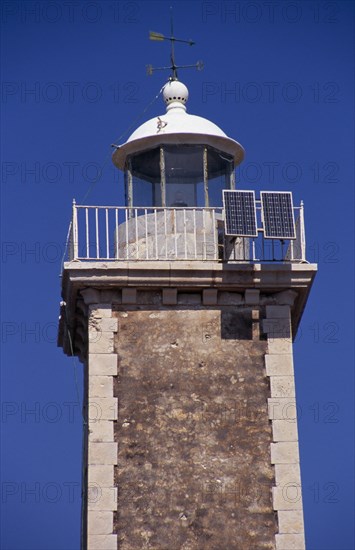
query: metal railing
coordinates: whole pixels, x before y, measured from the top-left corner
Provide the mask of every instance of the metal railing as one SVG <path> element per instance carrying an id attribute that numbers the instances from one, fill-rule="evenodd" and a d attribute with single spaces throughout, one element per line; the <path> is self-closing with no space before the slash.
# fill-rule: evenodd
<path id="1" fill-rule="evenodd" d="M 226 236 L 224 230 L 224 208 L 213 208 L 185 207 L 173 208 L 93 206 L 77 205 L 74 200 L 67 254 L 67 260 L 94 261 L 191 260 L 237 262 L 306 262 L 303 204 L 294 208 L 296 223 L 296 239 L 285 240 L 265 239 L 261 216 L 261 205 L 257 204 L 258 238 Z"/>

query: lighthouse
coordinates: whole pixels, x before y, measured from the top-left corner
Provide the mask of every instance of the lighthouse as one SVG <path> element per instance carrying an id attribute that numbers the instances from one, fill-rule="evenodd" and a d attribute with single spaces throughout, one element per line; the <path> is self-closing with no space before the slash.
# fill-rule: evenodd
<path id="1" fill-rule="evenodd" d="M 263 191 L 258 198 L 253 190 L 235 189 L 235 169 L 245 157 L 243 147 L 209 119 L 188 113 L 188 87 L 179 80 L 174 60 L 171 76 L 162 89 L 162 113 L 139 126 L 124 143 L 115 147 L 113 162 L 124 174 L 126 204 L 106 206 L 73 204 L 67 260 L 63 265 L 61 314 L 58 341 L 66 354 L 77 356 L 84 365 L 84 422 L 82 548 L 86 550 L 131 550 L 150 548 L 157 550 L 262 550 L 301 550 L 305 548 L 292 345 L 317 268 L 306 260 L 303 204 L 295 205 L 288 190 Z"/>

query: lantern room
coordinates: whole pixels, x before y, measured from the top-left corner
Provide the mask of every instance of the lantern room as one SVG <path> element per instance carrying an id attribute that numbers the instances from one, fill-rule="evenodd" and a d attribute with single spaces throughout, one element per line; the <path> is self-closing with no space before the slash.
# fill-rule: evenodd
<path id="1" fill-rule="evenodd" d="M 113 155 L 113 162 L 120 169 L 124 171 L 125 181 L 126 207 L 206 207 L 216 207 L 222 205 L 222 189 L 235 189 L 234 169 L 244 159 L 244 150 L 240 144 L 226 135 L 219 127 L 205 118 L 188 114 L 186 108 L 189 93 L 187 87 L 178 80 L 170 79 L 163 89 L 163 98 L 166 105 L 166 113 L 149 120 L 139 127 L 129 138 L 126 143 L 118 147 Z"/>

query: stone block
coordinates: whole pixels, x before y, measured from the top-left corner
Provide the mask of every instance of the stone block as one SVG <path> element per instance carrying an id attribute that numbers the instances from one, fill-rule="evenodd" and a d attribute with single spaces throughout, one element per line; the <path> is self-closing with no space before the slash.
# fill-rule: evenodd
<path id="1" fill-rule="evenodd" d="M 297 442 L 279 442 L 275 443 L 271 443 L 271 464 L 279 464 L 281 463 L 286 464 L 290 464 L 299 462 L 299 451 Z"/>
<path id="2" fill-rule="evenodd" d="M 294 483 L 290 483 L 280 487 L 272 487 L 273 507 L 275 511 L 284 510 L 302 510 L 302 496 L 301 485 Z"/>
<path id="3" fill-rule="evenodd" d="M 112 317 L 112 308 L 111 304 L 103 303 L 96 303 L 98 304 L 93 304 L 89 306 L 89 317 L 100 318 L 108 318 Z"/>
<path id="4" fill-rule="evenodd" d="M 89 423 L 89 440 L 92 442 L 114 442 L 114 437 L 113 422 L 108 420 L 106 421 L 95 421 Z"/>
<path id="5" fill-rule="evenodd" d="M 266 372 L 267 376 L 279 376 L 286 375 L 293 376 L 294 372 L 292 355 L 287 354 L 283 355 L 270 355 L 266 354 L 265 357 Z"/>
<path id="6" fill-rule="evenodd" d="M 260 300 L 260 290 L 258 289 L 247 289 L 245 292 L 245 304 L 254 305 L 259 304 Z"/>
<path id="7" fill-rule="evenodd" d="M 114 349 L 114 337 L 112 332 L 104 332 L 93 330 L 89 330 L 89 354 L 96 353 L 102 353 L 106 354 L 113 353 Z"/>
<path id="8" fill-rule="evenodd" d="M 279 318 L 281 319 L 263 319 L 262 324 L 262 328 L 264 333 L 268 335 L 269 338 L 293 340 L 291 338 L 291 325 L 289 319 Z"/>
<path id="9" fill-rule="evenodd" d="M 217 289 L 204 289 L 203 292 L 203 305 L 216 305 L 218 300 L 218 293 Z"/>
<path id="10" fill-rule="evenodd" d="M 267 340 L 268 346 L 268 354 L 292 354 L 292 339 L 291 337 L 287 338 L 276 338 L 269 335 Z"/>
<path id="11" fill-rule="evenodd" d="M 288 420 L 284 420 L 272 420 L 273 442 L 284 441 L 298 441 L 298 437 L 297 422 L 289 422 Z"/>
<path id="12" fill-rule="evenodd" d="M 303 514 L 302 510 L 278 510 L 278 514 L 279 534 L 304 534 L 304 527 Z"/>
<path id="13" fill-rule="evenodd" d="M 296 401 L 294 397 L 287 398 L 285 397 L 281 397 L 277 398 L 269 398 L 268 403 L 269 419 L 274 420 L 286 420 L 291 423 L 295 423 L 297 420 L 297 414 Z"/>
<path id="14" fill-rule="evenodd" d="M 275 464 L 275 481 L 276 485 L 281 487 L 285 486 L 289 484 L 293 484 L 295 483 L 301 486 L 300 466 L 298 462 L 293 464 Z"/>
<path id="15" fill-rule="evenodd" d="M 98 332 L 117 332 L 118 328 L 118 319 L 116 318 L 105 317 L 103 318 L 98 318 L 100 319 L 92 318 L 89 321 L 89 331 L 94 330 Z"/>
<path id="16" fill-rule="evenodd" d="M 252 320 L 254 321 L 258 321 L 260 318 L 260 310 L 258 309 L 253 309 L 252 312 Z"/>
<path id="17" fill-rule="evenodd" d="M 98 511 L 89 511 L 88 514 L 87 524 L 88 534 L 92 534 L 107 535 L 112 534 L 113 528 L 113 511 Z"/>
<path id="18" fill-rule="evenodd" d="M 98 464 L 106 465 L 117 465 L 117 443 L 113 442 L 89 442 L 88 463 L 90 469 L 90 465 L 100 465 Z"/>
<path id="19" fill-rule="evenodd" d="M 95 375 L 90 375 L 89 378 L 89 397 L 113 397 L 113 376 Z"/>
<path id="20" fill-rule="evenodd" d="M 276 550 L 305 550 L 305 542 L 303 534 L 275 534 L 276 546 Z"/>
<path id="21" fill-rule="evenodd" d="M 118 402 L 117 398 L 94 397 L 89 400 L 88 416 L 90 424 L 96 421 L 109 420 L 117 420 Z"/>
<path id="22" fill-rule="evenodd" d="M 281 306 L 267 305 L 266 308 L 266 317 L 269 319 L 289 319 L 290 317 L 290 307 L 288 306 Z"/>
<path id="23" fill-rule="evenodd" d="M 175 288 L 165 288 L 167 289 L 163 289 L 162 296 L 162 301 L 163 305 L 176 305 L 177 303 L 177 289 Z"/>
<path id="24" fill-rule="evenodd" d="M 89 353 L 89 376 L 94 375 L 109 375 L 113 376 L 117 375 L 118 370 L 117 359 L 117 355 L 115 354 Z"/>
<path id="25" fill-rule="evenodd" d="M 87 550 L 117 550 L 117 535 L 113 534 L 109 535 L 98 535 L 90 534 L 88 538 Z"/>
<path id="26" fill-rule="evenodd" d="M 122 291 L 122 304 L 136 304 L 137 302 L 137 289 L 135 288 L 123 288 Z"/>
<path id="27" fill-rule="evenodd" d="M 284 397 L 288 398 L 291 397 L 295 397 L 295 393 L 294 376 L 271 376 L 270 379 L 271 398 L 275 398 Z"/>
<path id="28" fill-rule="evenodd" d="M 113 511 L 117 510 L 117 488 L 113 487 L 103 487 L 96 484 L 92 484 L 88 486 L 88 510 L 105 511 Z"/>
<path id="29" fill-rule="evenodd" d="M 108 487 L 113 486 L 114 482 L 114 465 L 91 465 L 88 469 L 88 484 L 96 484 L 103 487 L 108 485 Z"/>

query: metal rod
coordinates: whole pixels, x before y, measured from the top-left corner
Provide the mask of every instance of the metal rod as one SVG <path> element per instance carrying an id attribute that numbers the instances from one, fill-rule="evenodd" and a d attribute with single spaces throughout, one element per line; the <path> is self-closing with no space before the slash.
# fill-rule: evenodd
<path id="1" fill-rule="evenodd" d="M 166 179 L 165 164 L 165 160 L 164 151 L 163 147 L 160 147 L 160 165 L 161 185 L 161 202 L 163 207 L 166 207 Z"/>
<path id="2" fill-rule="evenodd" d="M 98 218 L 98 208 L 96 208 L 95 211 L 96 232 L 96 258 L 99 258 L 99 235 Z"/>
<path id="3" fill-rule="evenodd" d="M 136 239 L 135 237 L 136 249 L 136 259 L 139 259 L 139 252 L 138 233 L 138 214 L 137 209 L 138 208 L 134 209 L 135 223 L 135 231 Z"/>
<path id="4" fill-rule="evenodd" d="M 158 235 L 157 218 L 157 210 L 155 207 L 154 212 L 154 216 L 155 234 L 155 239 L 156 254 L 155 256 L 157 260 L 159 258 L 158 245 Z"/>
<path id="5" fill-rule="evenodd" d="M 301 259 L 302 261 L 306 261 L 306 238 L 305 233 L 304 212 L 304 205 L 303 201 L 301 201 L 300 206 L 300 233 Z"/>
<path id="6" fill-rule="evenodd" d="M 130 259 L 129 258 L 129 239 L 128 224 L 130 223 L 131 215 L 131 208 L 125 210 L 125 224 L 126 244 L 126 260 Z"/>
<path id="7" fill-rule="evenodd" d="M 115 212 L 115 256 L 118 260 L 119 256 L 119 250 L 118 231 L 118 210 L 116 207 Z"/>
<path id="8" fill-rule="evenodd" d="M 108 215 L 108 209 L 105 209 L 106 227 L 106 256 L 109 260 L 110 255 L 109 254 L 109 232 Z"/>
<path id="9" fill-rule="evenodd" d="M 131 158 L 128 159 L 126 175 L 127 173 L 127 206 L 130 208 L 134 207 L 133 206 L 133 182 L 132 169 L 132 165 Z M 130 210 L 129 213 L 131 212 Z"/>
<path id="10" fill-rule="evenodd" d="M 73 199 L 72 211 L 73 219 L 73 258 L 74 260 L 78 258 L 78 224 L 77 211 L 75 199 Z"/>
<path id="11" fill-rule="evenodd" d="M 203 167 L 204 187 L 205 207 L 208 208 L 209 206 L 209 200 L 208 179 L 208 162 L 207 160 L 208 156 L 207 149 L 205 146 L 203 153 Z"/>
<path id="12" fill-rule="evenodd" d="M 150 259 L 149 258 L 149 248 L 148 231 L 148 221 L 147 214 L 148 216 L 147 209 L 144 209 L 145 221 L 145 242 L 146 256 L 146 260 Z"/>
<path id="13" fill-rule="evenodd" d="M 85 209 L 85 214 L 86 232 L 86 258 L 89 258 L 89 223 L 88 212 L 88 208 Z"/>
<path id="14" fill-rule="evenodd" d="M 183 213 L 184 233 L 184 245 L 185 259 L 189 259 L 187 257 L 187 232 L 186 223 L 187 225 L 186 216 L 186 211 L 184 208 Z"/>
<path id="15" fill-rule="evenodd" d="M 196 217 L 196 210 L 194 207 L 193 212 L 193 217 L 194 235 L 194 254 L 196 260 L 197 258 L 197 234 Z"/>

